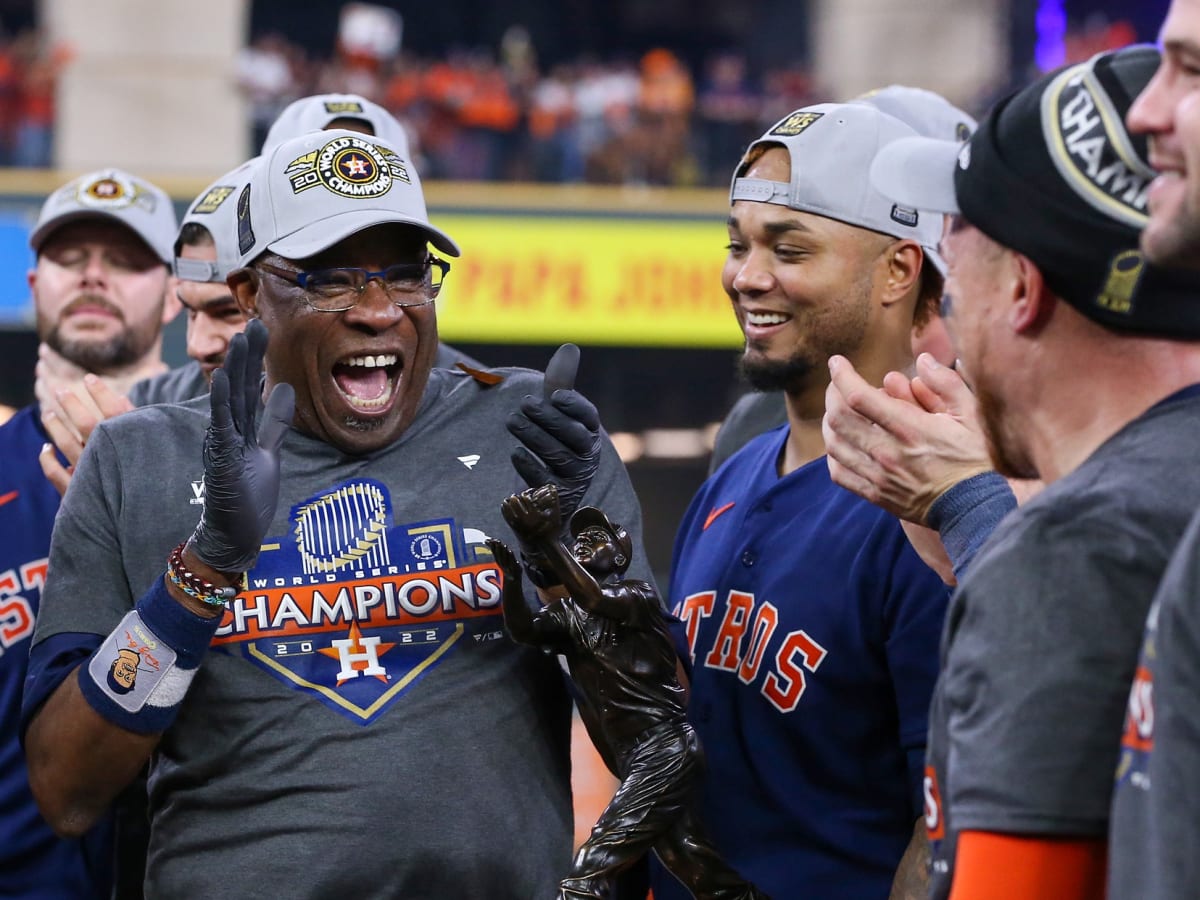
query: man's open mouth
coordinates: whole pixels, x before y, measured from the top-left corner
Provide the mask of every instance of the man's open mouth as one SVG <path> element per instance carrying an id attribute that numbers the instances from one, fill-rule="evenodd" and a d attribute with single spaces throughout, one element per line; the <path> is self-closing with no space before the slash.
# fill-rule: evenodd
<path id="1" fill-rule="evenodd" d="M 356 410 L 369 413 L 386 408 L 393 396 L 403 368 L 398 356 L 394 354 L 379 354 L 348 357 L 335 364 L 332 371 L 334 382 L 348 403 Z"/>

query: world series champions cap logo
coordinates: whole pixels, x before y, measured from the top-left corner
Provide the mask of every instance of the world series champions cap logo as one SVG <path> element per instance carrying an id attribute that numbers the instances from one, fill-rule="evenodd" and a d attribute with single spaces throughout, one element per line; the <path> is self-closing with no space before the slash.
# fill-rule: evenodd
<path id="1" fill-rule="evenodd" d="M 396 179 L 406 183 L 411 183 L 408 171 L 399 157 L 385 148 L 363 139 L 352 137 L 338 137 L 321 147 L 294 160 L 285 167 L 285 174 L 291 184 L 293 193 L 298 194 L 320 185 L 335 194 L 352 199 L 378 197 L 388 192 Z"/>

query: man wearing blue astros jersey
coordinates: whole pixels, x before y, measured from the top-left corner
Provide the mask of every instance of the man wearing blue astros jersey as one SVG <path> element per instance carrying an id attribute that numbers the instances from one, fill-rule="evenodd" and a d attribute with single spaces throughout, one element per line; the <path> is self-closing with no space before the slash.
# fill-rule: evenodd
<path id="1" fill-rule="evenodd" d="M 1114 768 L 1135 792 L 1141 788 L 1142 715 L 1136 716 L 1131 752 L 1118 766 L 1121 730 L 1147 613 L 1171 552 L 1200 502 L 1195 448 L 1200 439 L 1200 279 L 1193 273 L 1155 267 L 1138 250 L 1153 172 L 1146 163 L 1146 145 L 1121 126 L 1126 113 L 1159 64 L 1155 48 L 1135 45 L 1052 72 L 996 104 L 965 147 L 918 138 L 885 148 L 872 170 L 873 182 L 900 203 L 918 202 L 956 217 L 942 245 L 948 262 L 949 328 L 968 384 L 977 395 L 990 457 L 999 475 L 1042 478 L 1044 491 L 1004 517 L 979 549 L 952 599 L 941 649 L 942 667 L 930 712 L 925 816 L 932 845 L 932 896 L 938 900 L 1090 900 L 1104 895 Z M 966 486 L 969 492 L 940 513 L 968 517 L 972 479 L 945 492 L 938 505 Z M 1145 897 L 1138 874 L 1121 895 Z M 1138 712 L 1150 693 L 1137 690 Z"/>
<path id="2" fill-rule="evenodd" d="M 936 673 L 937 645 L 947 599 L 946 587 L 912 550 L 897 520 L 830 482 L 820 430 L 830 355 L 846 354 L 877 384 L 887 371 L 911 364 L 910 338 L 919 309 L 941 293 L 941 276 L 929 261 L 942 230 L 942 219 L 887 200 L 867 186 L 866 175 L 879 149 L 916 131 L 866 104 L 826 104 L 799 110 L 780 121 L 750 147 L 732 179 L 728 257 L 721 277 L 746 340 L 742 369 L 757 387 L 785 391 L 788 423 L 751 441 L 706 482 L 692 502 L 677 537 L 669 600 L 684 626 L 693 665 L 689 715 L 708 757 L 701 816 L 719 851 L 743 876 L 774 897 L 918 897 L 924 894 L 925 854 L 920 819 L 927 708 Z M 658 900 L 685 898 L 682 888 L 658 867 L 653 886 Z"/>
<path id="3" fill-rule="evenodd" d="M 219 896 L 477 898 L 549 897 L 571 861 L 572 816 L 569 777 L 570 700 L 556 660 L 505 639 L 502 626 L 499 570 L 484 541 L 506 531 L 499 502 L 522 486 L 509 458 L 514 422 L 524 444 L 539 452 L 568 514 L 585 501 L 613 511 L 639 539 L 640 512 L 620 460 L 601 433 L 595 408 L 575 391 L 561 387 L 545 399 L 540 374 L 509 368 L 474 374 L 432 367 L 437 345 L 435 299 L 450 264 L 429 250 L 457 257 L 458 246 L 428 220 L 417 174 L 385 142 L 337 129 L 288 140 L 258 160 L 236 198 L 238 266 L 228 281 L 250 324 L 232 343 L 208 397 L 188 404 L 145 407 L 99 424 L 89 440 L 60 512 L 25 697 L 26 747 L 34 793 L 46 817 L 65 834 L 83 830 L 114 793 L 148 760 L 151 831 L 145 888 L 148 898 Z M 109 678 L 122 658 L 129 687 Z M 635 577 L 649 577 L 638 545 Z"/>
<path id="4" fill-rule="evenodd" d="M 975 128 L 975 119 L 934 92 L 909 86 L 893 84 L 857 97 L 850 102 L 865 103 L 899 119 L 922 135 L 947 140 L 965 140 Z M 715 437 L 709 470 L 710 475 L 729 457 L 752 438 L 786 422 L 786 410 L 782 390 L 765 391 L 756 390 L 741 397 L 728 413 Z M 914 355 L 926 349 L 950 364 L 953 358 L 949 353 L 948 341 L 939 316 L 921 317 L 921 324 L 913 333 Z"/>
<path id="5" fill-rule="evenodd" d="M 29 277 L 40 337 L 85 372 L 127 383 L 161 368 L 161 328 L 178 310 L 169 294 L 170 256 L 176 218 L 169 197 L 155 185 L 116 169 L 88 173 L 53 192 L 43 206 L 30 243 L 38 258 Z M 47 572 L 47 558 L 59 496 L 38 468 L 38 453 L 50 438 L 41 423 L 40 403 L 22 409 L 0 429 L 0 726 L 0 897 L 107 898 L 112 869 L 110 836 L 106 824 L 83 839 L 58 839 L 39 814 L 30 791 L 25 761 L 18 739 L 22 690 L 28 655 Z"/>

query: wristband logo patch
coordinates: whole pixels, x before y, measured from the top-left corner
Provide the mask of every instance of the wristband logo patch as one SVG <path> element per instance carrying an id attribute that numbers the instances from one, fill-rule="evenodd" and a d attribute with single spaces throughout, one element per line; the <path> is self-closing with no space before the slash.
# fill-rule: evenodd
<path id="1" fill-rule="evenodd" d="M 154 691 L 173 669 L 177 660 L 177 653 L 149 628 L 136 609 L 128 613 L 117 628 L 105 639 L 88 664 L 89 675 L 102 692 L 122 710 L 135 715 L 145 708 Z"/>
<path id="2" fill-rule="evenodd" d="M 141 662 L 141 656 L 137 651 L 129 648 L 120 648 L 109 669 L 107 680 L 108 686 L 115 692 L 119 694 L 126 694 L 133 690 L 136 684 L 137 672 Z"/>
<path id="3" fill-rule="evenodd" d="M 502 577 L 479 530 L 461 527 L 452 518 L 396 524 L 387 485 L 364 478 L 342 483 L 291 507 L 288 535 L 267 539 L 255 569 L 248 574 L 248 589 L 232 601 L 213 642 L 213 647 L 243 656 L 293 688 L 305 692 L 348 719 L 366 726 L 383 714 L 427 673 L 463 648 L 503 639 L 501 608 Z"/>

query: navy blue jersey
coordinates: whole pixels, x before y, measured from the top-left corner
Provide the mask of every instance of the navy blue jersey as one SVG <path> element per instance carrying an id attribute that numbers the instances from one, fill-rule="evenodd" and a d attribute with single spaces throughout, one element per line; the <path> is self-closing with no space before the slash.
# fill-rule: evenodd
<path id="1" fill-rule="evenodd" d="M 690 506 L 677 537 L 669 598 L 673 611 L 682 621 L 693 665 L 689 714 L 708 756 L 701 815 L 719 850 L 741 875 L 775 897 L 887 898 L 896 869 L 921 814 L 921 786 L 928 707 L 937 671 L 939 639 L 949 591 L 910 547 L 897 519 L 832 483 L 823 456 L 780 479 L 775 466 L 788 432 L 785 426 L 753 440 L 704 484 Z M 670 875 L 656 865 L 653 889 L 658 900 L 687 897 Z"/>
<path id="2" fill-rule="evenodd" d="M 0 428 L 0 897 L 42 898 L 49 900 L 106 897 L 110 877 L 107 826 L 99 828 L 83 841 L 58 839 L 41 817 L 30 791 L 24 755 L 18 739 L 22 692 L 30 645 L 44 581 L 52 529 L 59 502 L 57 492 L 41 471 L 37 455 L 48 438 L 40 424 L 37 406 L 22 409 Z"/>

